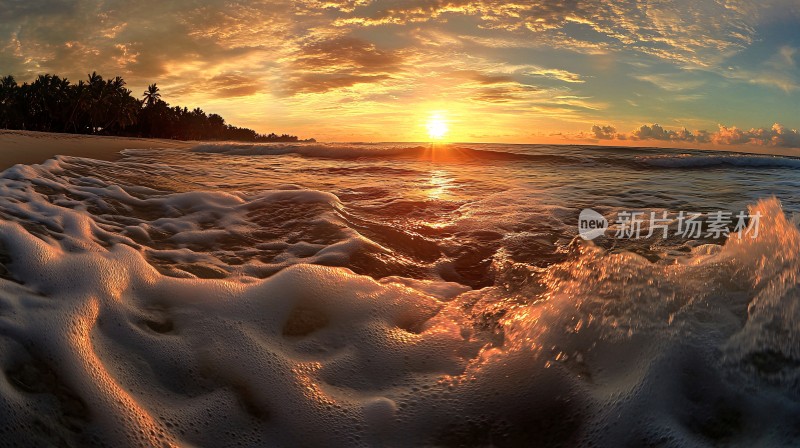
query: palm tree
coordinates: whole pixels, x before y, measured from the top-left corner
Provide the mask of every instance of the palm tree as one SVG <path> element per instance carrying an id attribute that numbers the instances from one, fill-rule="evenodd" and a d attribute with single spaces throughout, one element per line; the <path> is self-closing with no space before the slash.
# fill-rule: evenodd
<path id="1" fill-rule="evenodd" d="M 1 77 L 0 80 L 0 88 L 5 89 L 3 90 L 8 89 L 10 90 L 15 88 L 18 86 L 14 76 L 10 75 L 9 75 Z"/>
<path id="2" fill-rule="evenodd" d="M 16 100 L 18 93 L 19 87 L 14 77 L 10 75 L 0 78 L 0 127 L 5 128 L 11 128 L 14 124 L 16 116 Z"/>
<path id="3" fill-rule="evenodd" d="M 103 126 L 103 132 L 109 134 L 118 134 L 129 126 L 136 123 L 140 105 L 139 101 L 131 96 L 131 91 L 125 88 L 126 82 L 119 76 L 111 80 L 107 80 L 105 86 L 106 94 L 103 99 L 102 109 L 105 120 Z"/>
<path id="4" fill-rule="evenodd" d="M 99 75 L 95 72 L 88 76 L 87 91 L 87 114 L 89 122 L 89 132 L 93 134 L 100 130 L 106 114 L 107 92 L 107 82 Z"/>
<path id="5" fill-rule="evenodd" d="M 73 133 L 83 133 L 86 131 L 85 118 L 87 114 L 88 104 L 88 89 L 86 84 L 82 79 L 77 84 L 73 85 L 70 94 L 70 113 L 65 122 L 64 129 L 66 133 L 70 127 Z"/>
<path id="6" fill-rule="evenodd" d="M 147 90 L 143 93 L 144 101 L 145 99 L 145 104 L 149 107 L 153 105 L 159 101 L 162 95 L 159 93 L 159 89 L 155 83 L 148 86 Z"/>

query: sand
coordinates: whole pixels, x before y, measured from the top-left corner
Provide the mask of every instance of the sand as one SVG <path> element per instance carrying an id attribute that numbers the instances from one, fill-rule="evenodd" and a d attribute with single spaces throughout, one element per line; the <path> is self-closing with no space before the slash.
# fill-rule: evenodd
<path id="1" fill-rule="evenodd" d="M 124 149 L 131 149 L 161 147 L 187 147 L 192 144 L 183 141 L 169 140 L 68 134 L 10 130 L 0 130 L 0 170 L 4 170 L 16 164 L 26 164 L 41 163 L 57 155 L 63 155 L 92 158 L 103 160 L 115 160 L 121 157 L 120 151 Z"/>

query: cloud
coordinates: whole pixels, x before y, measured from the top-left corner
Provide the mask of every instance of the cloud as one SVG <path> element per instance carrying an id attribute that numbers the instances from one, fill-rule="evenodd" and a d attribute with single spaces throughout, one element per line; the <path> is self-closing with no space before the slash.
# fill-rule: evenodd
<path id="1" fill-rule="evenodd" d="M 0 42 L 13 42 L 13 46 L 0 44 L 0 66 L 21 78 L 30 78 L 39 73 L 53 72 L 74 78 L 84 78 L 85 72 L 94 70 L 110 75 L 122 74 L 132 83 L 144 84 L 158 77 L 164 84 L 164 78 L 181 76 L 187 71 L 203 72 L 207 78 L 209 69 L 235 61 L 242 61 L 257 52 L 271 52 L 261 42 L 285 30 L 288 24 L 276 10 L 254 7 L 252 3 L 216 0 L 199 3 L 189 0 L 167 2 L 148 0 L 133 2 L 90 0 L 63 1 L 59 0 L 36 0 L 32 2 L 15 1 L 10 3 L 27 5 L 13 19 L 0 14 Z M 251 39 L 258 34 L 261 39 Z"/>
<path id="2" fill-rule="evenodd" d="M 505 74 L 489 74 L 481 72 L 477 70 L 458 70 L 445 75 L 449 78 L 459 80 L 466 80 L 473 81 L 481 85 L 489 85 L 511 83 L 515 82 L 512 76 Z"/>
<path id="3" fill-rule="evenodd" d="M 657 124 L 653 124 L 652 126 L 648 125 L 643 125 L 639 128 L 635 130 L 631 133 L 633 139 L 642 140 L 652 139 L 659 140 L 670 140 L 673 133 L 672 131 L 668 131 L 663 128 Z"/>
<path id="4" fill-rule="evenodd" d="M 705 81 L 694 78 L 687 78 L 685 74 L 678 75 L 674 74 L 669 75 L 657 73 L 649 73 L 632 76 L 637 80 L 647 82 L 664 90 L 672 92 L 683 92 L 683 91 L 696 89 L 704 85 Z"/>
<path id="5" fill-rule="evenodd" d="M 77 77 L 90 68 L 127 76 L 135 82 L 149 78 L 184 75 L 175 71 L 179 67 L 201 71 L 204 78 L 243 68 L 236 62 L 271 61 L 281 67 L 267 67 L 267 63 L 248 64 L 249 75 L 266 76 L 268 72 L 287 82 L 283 94 L 314 90 L 303 80 L 325 78 L 325 85 L 348 87 L 347 79 L 374 82 L 390 79 L 404 53 L 418 49 L 401 48 L 387 49 L 365 37 L 364 26 L 383 27 L 382 32 L 409 24 L 408 31 L 460 29 L 459 42 L 497 40 L 516 45 L 574 49 L 581 52 L 638 51 L 672 60 L 696 60 L 705 65 L 713 55 L 748 43 L 753 31 L 745 25 L 752 12 L 732 0 L 723 5 L 680 0 L 654 2 L 585 0 L 509 2 L 497 0 L 301 0 L 293 2 L 282 0 L 207 0 L 199 3 L 193 0 L 124 2 L 120 0 L 15 0 L 7 3 L 0 16 L 0 65 L 25 78 L 46 70 Z M 558 66 L 532 69 L 528 74 L 575 84 L 587 82 L 584 76 Z M 464 25 L 449 27 L 449 20 Z M 80 73 L 73 72 L 80 63 Z"/>
<path id="6" fill-rule="evenodd" d="M 305 45 L 294 54 L 293 66 L 316 71 L 343 70 L 355 70 L 361 73 L 387 72 L 396 69 L 401 59 L 396 53 L 379 49 L 376 45 L 361 39 L 345 36 L 336 36 L 336 37 L 317 40 Z"/>
<path id="7" fill-rule="evenodd" d="M 542 88 L 515 80 L 515 76 L 507 73 L 487 72 L 479 70 L 456 70 L 444 73 L 440 76 L 430 76 L 441 80 L 441 88 L 465 93 L 472 101 L 481 103 L 512 104 L 523 106 L 533 101 L 536 94 L 545 91 Z M 513 69 L 505 71 L 517 71 Z"/>
<path id="8" fill-rule="evenodd" d="M 348 36 L 335 36 L 312 41 L 304 45 L 292 54 L 290 66 L 292 74 L 284 85 L 284 95 L 290 95 L 301 93 L 320 93 L 364 83 L 374 83 L 390 79 L 394 73 L 400 71 L 402 57 L 395 52 L 382 50 L 370 42 Z"/>
<path id="9" fill-rule="evenodd" d="M 571 83 L 584 83 L 585 81 L 579 74 L 573 73 L 566 70 L 556 69 L 538 69 L 527 73 L 530 75 L 537 76 L 541 76 L 556 79 L 564 82 Z"/>
<path id="10" fill-rule="evenodd" d="M 223 73 L 206 80 L 199 82 L 189 83 L 169 89 L 169 95 L 185 95 L 201 93 L 217 98 L 229 98 L 249 96 L 263 91 L 266 86 L 259 78 L 235 73 Z"/>
<path id="11" fill-rule="evenodd" d="M 658 124 L 643 125 L 627 134 L 617 133 L 615 127 L 608 125 L 594 125 L 589 133 L 580 133 L 575 136 L 580 139 L 597 140 L 621 140 L 644 141 L 650 140 L 674 142 L 723 145 L 741 145 L 745 144 L 781 147 L 800 148 L 800 132 L 776 123 L 770 128 L 753 128 L 749 130 L 744 130 L 734 126 L 730 127 L 719 125 L 719 130 L 713 133 L 703 130 L 690 131 L 684 128 L 677 130 L 666 129 Z"/>
<path id="12" fill-rule="evenodd" d="M 591 129 L 591 133 L 595 139 L 604 140 L 611 140 L 617 138 L 616 129 L 612 126 L 603 126 L 593 125 Z"/>
<path id="13" fill-rule="evenodd" d="M 691 132 L 686 129 L 672 130 L 668 130 L 657 124 L 643 125 L 636 129 L 628 133 L 617 133 L 615 126 L 605 125 L 593 125 L 589 133 L 582 132 L 576 135 L 578 139 L 599 140 L 626 140 L 635 141 L 652 140 L 676 142 L 707 143 L 712 140 L 708 132 L 702 130 Z"/>
<path id="14" fill-rule="evenodd" d="M 579 0 L 510 2 L 495 0 L 383 0 L 377 1 L 340 2 L 332 1 L 325 3 L 329 10 L 337 12 L 334 23 L 341 27 L 357 26 L 361 27 L 396 26 L 429 22 L 444 22 L 452 18 L 465 17 L 473 20 L 479 28 L 535 35 L 540 44 L 580 49 L 595 49 L 601 46 L 637 51 L 673 62 L 678 61 L 698 66 L 710 66 L 732 51 L 744 48 L 754 40 L 755 32 L 752 25 L 757 19 L 760 8 L 749 8 L 734 0 L 723 2 L 699 2 L 692 0 L 679 0 L 648 2 L 629 0 L 610 2 L 599 0 Z M 573 28 L 584 28 L 573 34 Z"/>
<path id="15" fill-rule="evenodd" d="M 744 130 L 733 127 L 728 127 L 720 125 L 718 132 L 712 135 L 712 143 L 729 145 L 732 144 L 752 144 L 783 147 L 800 148 L 800 134 L 797 130 L 789 129 L 782 125 L 776 123 L 770 128 L 755 128 L 748 130 Z"/>
<path id="16" fill-rule="evenodd" d="M 286 86 L 286 94 L 292 95 L 302 93 L 321 93 L 362 84 L 375 83 L 389 79 L 389 75 L 363 75 L 339 73 L 328 74 L 322 73 L 307 73 L 294 77 Z"/>
<path id="17" fill-rule="evenodd" d="M 486 87 L 478 89 L 472 98 L 477 101 L 495 103 L 503 103 L 523 101 L 528 99 L 529 94 L 542 91 L 538 87 L 517 83 L 507 83 L 507 85 Z"/>
<path id="18" fill-rule="evenodd" d="M 0 20 L 19 19 L 29 16 L 50 16 L 70 14 L 75 10 L 75 2 L 67 0 L 12 0 L 2 2 L 0 9 Z"/>
<path id="19" fill-rule="evenodd" d="M 782 90 L 788 93 L 800 90 L 800 79 L 798 79 L 798 73 L 796 61 L 796 56 L 799 49 L 789 46 L 782 46 L 776 51 L 774 55 L 763 63 L 758 67 L 750 69 L 744 69 L 740 67 L 730 67 L 728 70 L 721 72 L 723 76 L 729 79 L 777 88 Z"/>
<path id="20" fill-rule="evenodd" d="M 631 132 L 628 137 L 632 140 L 655 140 L 679 142 L 702 143 L 708 143 L 710 140 L 709 132 L 702 130 L 691 132 L 684 128 L 677 130 L 668 130 L 657 124 L 651 125 L 643 125 Z"/>

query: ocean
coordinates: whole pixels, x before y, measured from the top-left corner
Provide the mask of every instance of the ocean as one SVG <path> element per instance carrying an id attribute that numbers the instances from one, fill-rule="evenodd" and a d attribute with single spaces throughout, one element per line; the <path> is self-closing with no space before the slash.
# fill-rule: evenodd
<path id="1" fill-rule="evenodd" d="M 680 149 L 498 144 L 277 144 L 203 143 L 191 149 L 127 149 L 119 162 L 60 156 L 41 165 L 16 165 L 0 176 L 0 445 L 119 446 L 537 446 L 598 447 L 795 446 L 800 444 L 800 234 L 796 212 L 800 212 L 800 158 Z M 586 209 L 608 221 L 604 234 L 585 239 L 579 224 Z M 702 230 L 686 232 L 685 217 L 694 215 Z M 725 233 L 711 231 L 715 217 L 728 222 Z M 653 217 L 664 217 L 666 238 L 653 224 Z M 643 217 L 641 230 L 624 217 Z"/>

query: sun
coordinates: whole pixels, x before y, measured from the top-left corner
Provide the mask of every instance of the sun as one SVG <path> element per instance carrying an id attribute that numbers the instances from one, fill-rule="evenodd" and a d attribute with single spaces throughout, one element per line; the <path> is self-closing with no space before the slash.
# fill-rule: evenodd
<path id="1" fill-rule="evenodd" d="M 433 114 L 429 119 L 426 126 L 427 128 L 429 137 L 433 140 L 440 140 L 444 138 L 448 132 L 448 126 L 446 121 L 438 114 Z"/>

